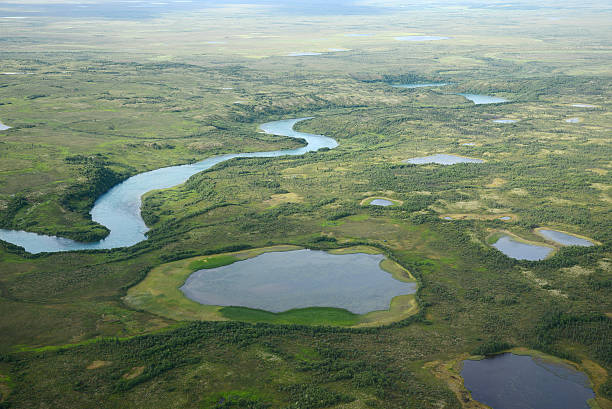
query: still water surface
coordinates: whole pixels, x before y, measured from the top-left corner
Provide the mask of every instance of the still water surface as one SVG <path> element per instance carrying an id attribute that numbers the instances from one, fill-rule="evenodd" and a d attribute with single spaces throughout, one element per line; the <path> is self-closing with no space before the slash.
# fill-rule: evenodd
<path id="1" fill-rule="evenodd" d="M 429 156 L 412 158 L 404 161 L 405 163 L 416 164 L 428 164 L 432 163 L 444 165 L 450 165 L 460 163 L 483 163 L 483 160 L 464 157 L 456 155 L 444 154 L 436 154 Z"/>
<path id="2" fill-rule="evenodd" d="M 459 95 L 464 97 L 473 102 L 477 105 L 484 104 L 491 104 L 508 102 L 508 100 L 502 98 L 484 95 L 473 94 L 465 93 L 460 93 Z"/>
<path id="3" fill-rule="evenodd" d="M 591 241 L 569 234 L 549 229 L 539 229 L 538 232 L 543 236 L 562 245 L 571 246 L 584 246 L 586 247 L 595 245 Z"/>
<path id="4" fill-rule="evenodd" d="M 323 251 L 305 250 L 265 253 L 256 257 L 217 268 L 200 270 L 192 274 L 180 289 L 189 298 L 201 304 L 227 306 L 241 306 L 275 312 L 280 312 L 296 308 L 315 307 L 329 307 L 342 308 L 358 314 L 362 314 L 377 310 L 387 310 L 393 297 L 416 292 L 416 284 L 395 280 L 391 274 L 381 269 L 380 263 L 385 257 L 381 254 L 331 254 Z"/>
<path id="5" fill-rule="evenodd" d="M 382 199 L 374 199 L 369 203 L 370 205 L 381 206 L 390 206 L 394 204 L 393 202 L 388 200 Z"/>
<path id="6" fill-rule="evenodd" d="M 507 235 L 503 235 L 497 242 L 493 244 L 493 246 L 509 257 L 520 260 L 539 261 L 547 257 L 553 250 L 552 248 L 545 246 L 541 246 L 520 242 Z"/>
<path id="7" fill-rule="evenodd" d="M 495 409 L 590 409 L 586 401 L 595 397 L 586 375 L 567 365 L 557 364 L 530 357 L 506 353 L 478 361 L 464 360 L 461 375 L 464 379 L 464 385 L 471 393 L 474 399 Z"/>

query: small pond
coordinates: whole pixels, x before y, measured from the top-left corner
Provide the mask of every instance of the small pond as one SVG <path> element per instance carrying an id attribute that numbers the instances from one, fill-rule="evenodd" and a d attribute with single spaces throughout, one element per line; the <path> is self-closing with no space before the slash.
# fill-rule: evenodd
<path id="1" fill-rule="evenodd" d="M 449 216 L 446 216 L 442 218 L 445 220 L 453 220 L 453 218 Z"/>
<path id="2" fill-rule="evenodd" d="M 513 219 L 509 216 L 503 216 L 499 218 L 500 220 L 507 221 Z"/>
<path id="3" fill-rule="evenodd" d="M 4 123 L 0 122 L 0 131 L 9 129 L 12 127 L 2 124 Z"/>
<path id="4" fill-rule="evenodd" d="M 468 360 L 464 361 L 461 375 L 464 379 L 464 385 L 471 393 L 474 399 L 495 409 L 590 409 L 587 400 L 595 397 L 587 376 L 568 365 L 547 362 L 541 359 L 506 353 L 477 361 Z"/>
<path id="5" fill-rule="evenodd" d="M 375 199 L 371 201 L 370 200 L 369 205 L 382 206 L 392 206 L 394 203 L 391 201 L 384 199 Z"/>
<path id="6" fill-rule="evenodd" d="M 414 35 L 412 36 L 404 36 L 394 37 L 395 40 L 402 41 L 420 42 L 427 41 L 432 41 L 445 40 L 450 39 L 450 37 L 440 36 L 418 36 Z"/>
<path id="7" fill-rule="evenodd" d="M 473 102 L 477 105 L 483 104 L 487 104 L 504 103 L 509 101 L 503 98 L 484 95 L 473 94 L 465 93 L 460 93 L 459 95 L 464 97 Z"/>
<path id="8" fill-rule="evenodd" d="M 380 263 L 385 257 L 381 254 L 331 254 L 323 251 L 305 250 L 265 253 L 256 257 L 217 268 L 200 270 L 192 274 L 180 289 L 189 298 L 201 304 L 227 306 L 241 306 L 275 312 L 280 312 L 296 308 L 315 307 L 329 307 L 342 308 L 358 314 L 362 314 L 372 311 L 389 309 L 391 299 L 396 296 L 414 293 L 416 289 L 416 284 L 396 280 L 380 267 Z"/>
<path id="9" fill-rule="evenodd" d="M 410 89 L 426 87 L 440 87 L 448 85 L 448 83 L 413 83 L 411 84 L 402 84 L 392 85 L 392 87 L 399 88 L 403 88 Z"/>
<path id="10" fill-rule="evenodd" d="M 485 161 L 478 159 L 474 159 L 460 156 L 456 155 L 442 154 L 437 154 L 429 156 L 421 157 L 417 157 L 405 160 L 404 163 L 419 164 L 428 164 L 432 163 L 444 165 L 451 165 L 459 163 L 482 163 Z"/>
<path id="11" fill-rule="evenodd" d="M 581 119 L 576 117 L 574 118 L 570 118 L 565 120 L 566 123 L 577 123 L 581 122 Z"/>
<path id="12" fill-rule="evenodd" d="M 467 142 L 469 143 L 463 143 L 460 145 L 467 146 L 475 146 L 476 144 L 472 142 Z"/>
<path id="13" fill-rule="evenodd" d="M 591 241 L 569 234 L 549 229 L 539 229 L 537 232 L 546 238 L 562 245 L 571 246 L 584 246 L 586 247 L 595 245 Z"/>
<path id="14" fill-rule="evenodd" d="M 518 120 L 506 119 L 496 119 L 491 122 L 497 123 L 506 124 L 516 123 L 517 121 Z"/>
<path id="15" fill-rule="evenodd" d="M 595 108 L 595 106 L 594 105 L 578 103 L 579 104 L 572 104 L 572 107 L 585 108 Z"/>
<path id="16" fill-rule="evenodd" d="M 552 248 L 546 246 L 542 246 L 525 243 L 516 240 L 510 236 L 504 235 L 493 244 L 493 247 L 499 250 L 509 257 L 520 260 L 536 261 L 545 259 L 553 250 Z"/>

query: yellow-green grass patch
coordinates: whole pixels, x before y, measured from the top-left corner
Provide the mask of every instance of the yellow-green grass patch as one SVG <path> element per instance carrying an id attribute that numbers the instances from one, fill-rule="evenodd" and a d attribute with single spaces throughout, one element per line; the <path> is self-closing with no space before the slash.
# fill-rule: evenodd
<path id="1" fill-rule="evenodd" d="M 235 261 L 248 259 L 267 252 L 278 251 L 288 251 L 302 249 L 297 246 L 281 245 L 208 256 L 199 256 L 160 265 L 149 272 L 144 280 L 137 285 L 129 289 L 124 301 L 133 308 L 145 310 L 158 315 L 176 320 L 196 320 L 219 321 L 228 319 L 218 312 L 221 307 L 201 304 L 187 298 L 179 289 L 193 272 L 202 268 L 212 268 L 230 264 Z"/>
<path id="2" fill-rule="evenodd" d="M 297 194 L 289 192 L 290 193 L 275 194 L 271 195 L 271 198 L 263 202 L 266 206 L 273 207 L 285 203 L 298 203 L 303 202 L 304 198 Z"/>

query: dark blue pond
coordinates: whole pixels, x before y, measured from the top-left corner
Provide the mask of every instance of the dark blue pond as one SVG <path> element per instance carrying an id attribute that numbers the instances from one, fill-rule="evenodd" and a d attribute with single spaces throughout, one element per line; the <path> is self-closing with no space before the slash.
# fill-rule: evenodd
<path id="1" fill-rule="evenodd" d="M 485 404 L 494 409 L 589 409 L 588 400 L 595 397 L 587 376 L 567 365 L 547 362 L 537 358 L 506 353 L 477 361 L 468 360 L 464 361 L 461 375 L 464 379 L 464 385 L 471 392 L 473 399 Z"/>

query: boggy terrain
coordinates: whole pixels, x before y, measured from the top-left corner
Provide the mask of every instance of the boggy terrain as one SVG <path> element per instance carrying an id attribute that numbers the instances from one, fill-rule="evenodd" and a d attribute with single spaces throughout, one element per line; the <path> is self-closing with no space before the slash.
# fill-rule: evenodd
<path id="1" fill-rule="evenodd" d="M 294 157 L 236 158 L 195 175 L 180 186 L 146 193 L 141 211 L 149 230 L 146 240 L 128 248 L 33 255 L 0 241 L 0 405 L 7 407 L 144 407 L 260 408 L 449 408 L 478 407 L 461 382 L 459 363 L 471 354 L 484 355 L 521 347 L 566 360 L 586 372 L 597 395 L 592 407 L 612 408 L 612 285 L 611 73 L 609 12 L 605 4 L 543 3 L 534 8 L 517 1 L 509 8 L 497 4 L 451 9 L 435 2 L 405 11 L 380 5 L 365 9 L 305 8 L 293 13 L 254 5 L 257 17 L 232 4 L 205 10 L 152 8 L 145 13 L 107 14 L 113 7 L 67 15 L 54 5 L 27 12 L 16 6 L 2 6 L 3 20 L 4 38 L 0 72 L 28 75 L 0 75 L 0 121 L 11 128 L 0 130 L 0 229 L 18 229 L 93 242 L 109 235 L 107 229 L 91 221 L 88 213 L 97 198 L 115 184 L 136 174 L 166 166 L 196 162 L 218 154 L 298 148 L 303 142 L 258 132 L 259 124 L 280 119 L 314 117 L 295 126 L 298 131 L 327 135 L 338 141 L 338 147 Z M 129 303 L 129 294 L 152 280 L 154 273 L 199 259 L 278 245 L 329 251 L 367 245 L 378 249 L 413 275 L 418 284 L 415 307 L 403 320 L 383 320 L 373 328 L 342 328 L 308 312 L 289 321 L 243 311 L 216 323 L 201 310 L 189 316 L 184 298 L 170 299 L 161 309 Z M 593 247 L 560 246 L 542 261 L 513 260 L 490 246 L 491 238 L 503 230 L 532 243 L 549 244 L 537 228 L 553 229 L 593 239 Z M 482 163 L 412 165 L 405 160 L 440 154 L 482 159 Z M 457 93 L 496 96 L 509 102 L 475 105 Z M 415 35 L 449 37 L 438 41 L 398 41 L 394 38 Z M 446 83 L 444 87 L 395 88 L 391 84 Z M 390 207 L 367 205 L 373 197 L 394 201 Z M 517 118 L 514 124 L 494 123 L 498 118 Z M 297 50 L 320 55 L 286 56 Z M 180 279 L 163 290 L 178 291 Z"/>

